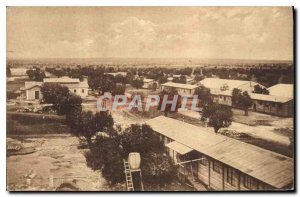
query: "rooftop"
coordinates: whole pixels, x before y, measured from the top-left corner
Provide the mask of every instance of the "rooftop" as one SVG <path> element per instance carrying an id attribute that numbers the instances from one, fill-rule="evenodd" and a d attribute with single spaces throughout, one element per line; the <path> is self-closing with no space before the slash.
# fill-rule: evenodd
<path id="1" fill-rule="evenodd" d="M 277 96 L 273 95 L 269 95 L 261 94 L 251 93 L 250 96 L 252 99 L 257 100 L 267 101 L 281 103 L 285 103 L 293 99 L 289 97 Z"/>
<path id="2" fill-rule="evenodd" d="M 161 116 L 149 120 L 145 122 L 152 127 L 155 131 L 174 140 L 181 144 L 206 155 L 232 167 L 240 171 L 264 182 L 276 188 L 283 188 L 283 187 L 293 183 L 294 171 L 294 161 L 293 159 L 265 149 L 230 138 L 213 132 L 203 127 L 200 127 L 170 118 Z"/>
<path id="3" fill-rule="evenodd" d="M 198 83 L 210 89 L 219 89 L 223 86 L 225 85 L 228 86 L 228 90 L 232 90 L 248 83 L 253 83 L 253 86 L 258 84 L 258 83 L 250 81 L 234 80 L 227 79 L 213 78 L 206 78 L 202 80 Z"/>
<path id="4" fill-rule="evenodd" d="M 55 78 L 44 78 L 43 82 L 44 81 L 46 83 L 78 83 L 81 81 L 77 78 L 72 78 L 64 76 L 65 77 Z"/>
<path id="5" fill-rule="evenodd" d="M 187 84 L 176 83 L 170 82 L 168 82 L 163 84 L 160 86 L 165 86 L 178 88 L 187 89 L 194 89 L 198 87 L 199 86 Z"/>
<path id="6" fill-rule="evenodd" d="M 278 84 L 273 86 L 269 88 L 268 88 L 270 96 L 271 95 L 285 97 L 293 98 L 294 97 L 293 90 L 293 84 Z"/>

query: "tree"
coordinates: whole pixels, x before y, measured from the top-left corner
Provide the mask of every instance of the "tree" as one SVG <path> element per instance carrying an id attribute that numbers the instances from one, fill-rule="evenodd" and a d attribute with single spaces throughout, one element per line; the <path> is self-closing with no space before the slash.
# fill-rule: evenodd
<path id="1" fill-rule="evenodd" d="M 124 95 L 126 87 L 126 86 L 121 84 L 117 84 L 113 90 L 112 93 L 112 95 Z"/>
<path id="2" fill-rule="evenodd" d="M 204 119 L 208 119 L 208 126 L 210 126 L 214 128 L 215 133 L 219 133 L 218 132 L 220 128 L 225 128 L 230 126 L 232 121 L 233 114 L 231 108 L 228 106 L 217 104 L 213 103 L 215 104 L 205 106 L 203 110 L 203 112 L 202 116 Z"/>
<path id="3" fill-rule="evenodd" d="M 247 91 L 241 92 L 242 91 L 236 88 L 232 90 L 232 100 L 233 106 L 243 109 L 244 109 L 245 115 L 246 117 L 248 114 L 248 110 L 252 105 L 253 102 L 250 96 Z"/>
<path id="4" fill-rule="evenodd" d="M 203 86 L 202 86 L 195 88 L 195 92 L 194 95 L 197 95 L 200 103 L 201 103 L 202 106 L 208 105 L 212 103 L 213 102 L 211 92 L 210 94 L 210 89 Z"/>
<path id="5" fill-rule="evenodd" d="M 174 77 L 172 81 L 173 82 L 175 83 L 179 83 L 186 84 L 186 76 L 182 75 L 179 77 Z"/>
<path id="6" fill-rule="evenodd" d="M 195 81 L 198 82 L 204 79 L 205 77 L 202 75 L 197 74 L 194 78 Z"/>
<path id="7" fill-rule="evenodd" d="M 254 90 L 253 93 L 262 94 L 269 95 L 269 91 L 265 88 L 260 86 L 260 84 L 259 86 L 258 84 L 254 86 Z"/>
<path id="8" fill-rule="evenodd" d="M 132 80 L 132 84 L 131 85 L 136 88 L 138 89 L 142 88 L 144 84 L 143 79 L 139 78 L 140 79 L 134 79 Z"/>
<path id="9" fill-rule="evenodd" d="M 155 81 L 152 85 L 152 90 L 155 91 L 156 90 L 158 86 L 156 82 Z"/>
<path id="10" fill-rule="evenodd" d="M 42 88 L 41 86 L 41 91 L 43 95 L 43 99 L 45 103 L 49 103 L 53 104 L 53 108 L 56 110 L 59 115 L 64 115 L 68 113 L 71 109 L 77 108 L 81 109 L 81 105 L 82 101 L 81 97 L 71 93 L 67 87 L 62 86 L 58 84 L 43 84 Z"/>
<path id="11" fill-rule="evenodd" d="M 164 155 L 164 145 L 155 134 L 153 130 L 148 125 L 142 124 L 144 125 L 132 125 L 123 132 L 115 130 L 108 130 L 104 135 L 98 135 L 89 150 L 85 155 L 88 166 L 95 170 L 101 169 L 103 177 L 112 185 L 123 182 L 125 181 L 124 172 L 123 159 L 127 159 L 129 152 L 140 152 L 142 163 L 141 167 L 145 183 L 162 184 L 172 181 L 176 174 L 176 167 L 173 162 L 168 156 Z"/>
<path id="12" fill-rule="evenodd" d="M 164 96 L 167 95 L 167 99 L 168 101 L 173 100 L 176 95 L 178 96 L 178 98 L 176 104 L 175 110 L 172 110 L 172 104 L 166 104 L 166 106 L 164 110 L 164 115 L 167 116 L 169 112 L 177 112 L 180 107 L 181 107 L 181 103 L 182 101 L 181 97 L 178 93 L 178 91 L 174 88 L 170 88 L 172 89 L 165 89 L 162 91 L 161 92 L 159 96 L 160 98 L 158 106 L 158 110 L 160 110 L 162 109 L 163 99 L 164 101 Z"/>
<path id="13" fill-rule="evenodd" d="M 82 137 L 81 136 L 85 138 L 89 146 L 92 144 L 92 137 L 98 132 L 102 132 L 112 127 L 114 123 L 112 116 L 106 111 L 97 112 L 95 115 L 90 111 L 84 111 L 74 110 L 70 112 L 72 113 L 67 114 L 67 122 L 69 125 L 71 129 L 71 134 L 72 134 L 78 137 Z"/>
<path id="14" fill-rule="evenodd" d="M 168 78 L 166 76 L 162 76 L 158 78 L 158 82 L 159 84 L 163 84 L 167 82 L 168 82 Z"/>
<path id="15" fill-rule="evenodd" d="M 26 73 L 28 76 L 30 80 L 37 81 L 43 81 L 43 80 L 46 76 L 44 72 L 45 71 L 41 71 L 40 68 L 36 68 L 32 70 L 32 69 L 26 71 Z"/>

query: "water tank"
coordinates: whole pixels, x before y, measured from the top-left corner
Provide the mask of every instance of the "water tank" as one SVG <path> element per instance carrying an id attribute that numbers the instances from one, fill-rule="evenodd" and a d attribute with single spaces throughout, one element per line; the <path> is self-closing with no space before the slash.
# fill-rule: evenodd
<path id="1" fill-rule="evenodd" d="M 140 153 L 136 152 L 131 152 L 133 153 L 129 153 L 128 161 L 131 169 L 134 170 L 139 169 L 140 167 L 141 160 Z"/>

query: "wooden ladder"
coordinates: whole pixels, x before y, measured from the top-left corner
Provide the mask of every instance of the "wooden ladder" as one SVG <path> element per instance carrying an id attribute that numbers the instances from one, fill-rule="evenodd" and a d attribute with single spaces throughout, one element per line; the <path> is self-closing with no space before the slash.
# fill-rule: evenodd
<path id="1" fill-rule="evenodd" d="M 124 167 L 125 171 L 123 172 L 125 172 L 126 182 L 127 191 L 134 191 L 134 187 L 132 177 L 132 175 L 129 163 L 128 162 L 128 161 L 123 160 L 124 162 Z"/>

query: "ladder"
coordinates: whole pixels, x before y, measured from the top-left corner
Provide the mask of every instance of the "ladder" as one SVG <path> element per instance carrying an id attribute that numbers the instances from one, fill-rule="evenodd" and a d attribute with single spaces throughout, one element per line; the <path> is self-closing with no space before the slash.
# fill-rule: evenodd
<path id="1" fill-rule="evenodd" d="M 127 191 L 134 191 L 133 181 L 132 179 L 132 175 L 129 163 L 128 162 L 128 161 L 123 160 L 124 162 L 124 167 L 125 171 L 123 172 L 125 172 L 126 182 Z"/>

